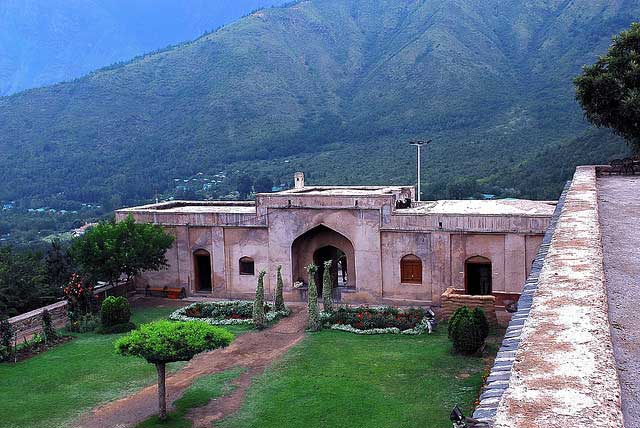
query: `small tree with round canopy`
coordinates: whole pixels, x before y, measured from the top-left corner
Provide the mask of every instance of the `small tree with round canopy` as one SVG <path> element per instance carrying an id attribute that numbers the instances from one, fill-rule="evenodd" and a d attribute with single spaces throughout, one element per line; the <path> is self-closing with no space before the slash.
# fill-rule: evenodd
<path id="1" fill-rule="evenodd" d="M 160 419 L 166 420 L 166 363 L 191 360 L 194 356 L 200 353 L 228 346 L 233 339 L 233 335 L 228 331 L 222 328 L 209 325 L 199 321 L 181 322 L 173 322 L 165 320 L 142 325 L 139 329 L 119 339 L 115 343 L 116 352 L 124 356 L 134 356 L 143 358 L 148 362 L 156 366 L 158 378 L 158 396 Z"/>

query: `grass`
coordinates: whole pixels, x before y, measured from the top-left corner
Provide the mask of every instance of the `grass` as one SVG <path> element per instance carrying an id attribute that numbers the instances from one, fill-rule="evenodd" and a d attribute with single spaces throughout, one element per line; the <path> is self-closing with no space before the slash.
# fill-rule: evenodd
<path id="1" fill-rule="evenodd" d="M 137 425 L 137 428 L 192 428 L 192 422 L 188 419 L 185 416 L 190 409 L 205 406 L 213 399 L 223 396 L 231 392 L 235 389 L 231 383 L 243 373 L 244 368 L 236 368 L 220 373 L 201 377 L 194 382 L 185 392 L 182 397 L 174 402 L 176 410 L 168 413 L 166 421 L 160 421 L 156 415 Z"/>
<path id="2" fill-rule="evenodd" d="M 324 331 L 312 335 L 254 381 L 243 406 L 237 414 L 216 425 L 228 428 L 264 428 L 349 426 L 354 428 L 401 427 L 439 428 L 451 425 L 448 418 L 453 405 L 459 404 L 466 413 L 470 413 L 482 382 L 485 364 L 483 359 L 451 354 L 445 326 L 441 326 L 434 334 L 414 337 L 398 335 L 360 336 L 342 332 Z"/>
<path id="3" fill-rule="evenodd" d="M 113 341 L 122 335 L 77 334 L 74 340 L 30 359 L 14 364 L 0 364 L 0 414 L 2 418 L 0 425 L 4 428 L 60 428 L 69 426 L 69 422 L 80 414 L 99 404 L 125 395 L 154 382 L 156 378 L 155 368 L 142 359 L 116 355 L 113 346 Z M 134 308 L 132 321 L 138 325 L 142 323 L 165 318 L 176 308 L 173 307 Z M 169 364 L 169 370 L 175 370 L 185 363 Z M 241 333 L 247 329 L 235 328 L 230 330 L 236 334 Z"/>

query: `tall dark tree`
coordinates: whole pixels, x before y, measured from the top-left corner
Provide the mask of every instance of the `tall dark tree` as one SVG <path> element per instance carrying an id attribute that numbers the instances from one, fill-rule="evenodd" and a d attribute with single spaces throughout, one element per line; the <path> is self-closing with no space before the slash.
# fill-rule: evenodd
<path id="1" fill-rule="evenodd" d="M 273 185 L 273 180 L 269 177 L 264 175 L 257 178 L 254 185 L 254 190 L 258 193 L 268 193 L 272 191 Z"/>
<path id="2" fill-rule="evenodd" d="M 53 295 L 60 296 L 63 288 L 68 283 L 73 271 L 71 258 L 68 253 L 68 252 L 58 240 L 54 240 L 45 258 L 45 262 L 47 274 L 47 280 L 50 291 Z"/>
<path id="3" fill-rule="evenodd" d="M 240 195 L 240 199 L 246 199 L 252 190 L 253 182 L 250 176 L 245 174 L 239 177 L 237 186 L 237 190 Z"/>
<path id="4" fill-rule="evenodd" d="M 46 270 L 43 264 L 41 255 L 29 252 L 17 252 L 8 247 L 0 248 L 0 315 L 11 317 L 53 302 L 51 298 L 44 295 L 43 291 L 46 287 Z"/>
<path id="5" fill-rule="evenodd" d="M 634 23 L 629 30 L 623 32 L 614 38 L 613 42 L 606 55 L 600 57 L 596 63 L 590 66 L 585 66 L 581 75 L 574 80 L 576 88 L 576 97 L 583 109 L 587 119 L 596 126 L 610 128 L 618 135 L 624 138 L 636 151 L 640 151 L 640 23 Z"/>

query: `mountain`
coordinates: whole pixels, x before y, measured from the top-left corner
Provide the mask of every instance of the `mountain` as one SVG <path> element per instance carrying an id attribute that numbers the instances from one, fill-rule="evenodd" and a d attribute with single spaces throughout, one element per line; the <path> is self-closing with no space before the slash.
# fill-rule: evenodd
<path id="1" fill-rule="evenodd" d="M 187 1 L 165 0 L 2 0 L 0 6 L 0 95 L 6 95 L 26 89 L 76 78 L 96 69 L 151 51 L 195 38 L 206 32 L 233 21 L 255 9 L 283 3 L 283 0 L 191 0 Z"/>
<path id="2" fill-rule="evenodd" d="M 640 3 L 632 0 L 313 0 L 260 11 L 196 40 L 104 69 L 77 80 L 0 98 L 0 195 L 0 199 L 99 202 L 107 203 L 111 198 L 126 204 L 151 199 L 156 191 L 167 192 L 199 173 L 266 175 L 283 182 L 294 170 L 306 170 L 312 183 L 411 183 L 414 179 L 415 152 L 405 143 L 411 138 L 433 138 L 425 156 L 425 180 L 429 196 L 446 196 L 449 185 L 473 183 L 468 193 L 491 192 L 503 196 L 555 198 L 576 161 L 603 161 L 626 152 L 624 144 L 607 131 L 591 129 L 574 100 L 572 78 L 607 49 L 613 35 L 628 26 L 640 13 Z"/>

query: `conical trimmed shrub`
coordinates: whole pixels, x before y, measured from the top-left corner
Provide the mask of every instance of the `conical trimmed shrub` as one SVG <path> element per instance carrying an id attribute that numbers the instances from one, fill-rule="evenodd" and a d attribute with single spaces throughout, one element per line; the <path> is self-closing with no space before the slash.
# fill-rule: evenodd
<path id="1" fill-rule="evenodd" d="M 333 288 L 331 272 L 332 260 L 324 261 L 323 287 L 323 310 L 326 312 L 333 312 L 332 292 L 332 288 Z"/>
<path id="2" fill-rule="evenodd" d="M 321 330 L 321 326 L 318 305 L 317 292 L 317 288 L 315 282 L 315 274 L 317 271 L 317 265 L 311 264 L 305 268 L 309 274 L 308 297 L 308 310 L 309 314 L 308 325 L 308 330 L 313 331 L 317 331 Z"/>
<path id="3" fill-rule="evenodd" d="M 258 282 L 256 290 L 256 294 L 253 307 L 253 320 L 254 324 L 257 329 L 264 329 L 266 326 L 266 321 L 264 307 L 265 300 L 264 293 L 264 276 L 266 275 L 266 271 L 263 270 L 259 272 L 258 278 Z"/>
<path id="4" fill-rule="evenodd" d="M 277 285 L 276 289 L 274 307 L 276 311 L 284 311 L 286 310 L 284 302 L 283 293 L 283 288 L 282 267 L 280 264 L 277 268 Z"/>
<path id="5" fill-rule="evenodd" d="M 490 327 L 486 316 L 484 312 L 481 308 L 477 307 L 473 311 L 473 316 L 477 324 L 480 329 L 481 335 L 483 342 L 488 336 Z"/>

